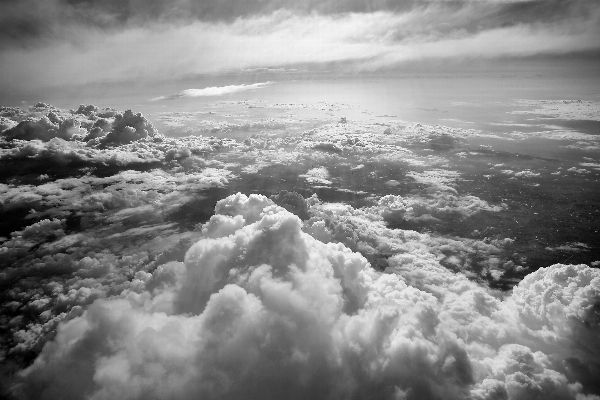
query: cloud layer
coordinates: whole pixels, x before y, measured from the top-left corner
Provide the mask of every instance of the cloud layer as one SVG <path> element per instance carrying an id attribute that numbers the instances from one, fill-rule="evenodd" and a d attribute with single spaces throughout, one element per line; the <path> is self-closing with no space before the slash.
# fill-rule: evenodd
<path id="1" fill-rule="evenodd" d="M 531 216 L 531 207 L 517 213 L 517 207 L 534 204 L 540 193 L 566 204 L 564 195 L 595 178 L 598 162 L 563 163 L 565 177 L 554 175 L 557 165 L 479 150 L 456 148 L 477 131 L 419 124 L 340 121 L 290 133 L 288 120 L 258 120 L 236 121 L 249 108 L 345 110 L 342 104 L 271 104 L 249 101 L 215 103 L 210 113 L 228 113 L 221 128 L 242 131 L 247 137 L 238 141 L 204 136 L 164 137 L 142 114 L 83 105 L 67 112 L 41 102 L 27 109 L 0 107 L 3 129 L 0 133 L 0 265 L 0 364 L 17 373 L 0 382 L 16 399 L 93 398 L 308 398 L 473 399 L 598 399 L 600 364 L 598 305 L 600 301 L 600 270 L 584 265 L 527 266 L 532 241 L 509 238 L 502 220 Z M 564 228 L 557 242 L 542 250 L 559 261 L 586 251 L 596 261 L 595 243 L 584 234 Z M 532 192 L 519 203 L 510 192 L 497 197 L 493 188 L 499 182 L 519 193 L 540 181 L 551 192 Z M 485 160 L 466 169 L 454 163 L 462 157 Z M 271 195 L 228 195 L 242 189 Z M 575 183 L 560 193 L 556 179 Z M 566 224 L 579 223 L 567 208 Z M 590 171 L 581 176 L 567 165 Z M 563 242 L 567 232 L 578 240 Z M 174 120 L 187 113 L 170 113 Z M 572 209 L 585 210 L 580 201 Z M 506 287 L 504 293 L 489 287 Z"/>
<path id="2" fill-rule="evenodd" d="M 265 67 L 283 67 L 291 65 L 318 65 L 334 63 L 343 70 L 362 71 L 393 67 L 409 62 L 429 62 L 442 59 L 462 60 L 547 55 L 558 56 L 575 52 L 598 52 L 600 8 L 595 1 L 548 0 L 544 1 L 441 1 L 373 2 L 339 1 L 323 2 L 251 1 L 241 5 L 232 1 L 202 3 L 180 0 L 152 3 L 122 2 L 71 2 L 55 0 L 37 8 L 27 2 L 3 2 L 0 11 L 0 43 L 3 68 L 0 83 L 7 87 L 22 85 L 29 87 L 130 79 L 170 79 L 189 75 Z"/>

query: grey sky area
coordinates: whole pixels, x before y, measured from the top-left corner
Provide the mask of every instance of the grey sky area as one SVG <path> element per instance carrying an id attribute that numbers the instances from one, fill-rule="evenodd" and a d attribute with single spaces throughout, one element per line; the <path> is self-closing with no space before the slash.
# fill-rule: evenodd
<path id="1" fill-rule="evenodd" d="M 421 61 L 519 59 L 543 56 L 587 55 L 590 62 L 595 62 L 600 48 L 600 3 L 593 1 L 548 0 L 540 1 L 306 1 L 183 1 L 65 1 L 55 0 L 40 2 L 26 0 L 0 2 L 0 62 L 3 66 L 0 76 L 0 88 L 56 86 L 108 81 L 174 78 L 196 74 L 216 73 L 247 68 L 332 65 L 344 72 L 371 72 Z"/>

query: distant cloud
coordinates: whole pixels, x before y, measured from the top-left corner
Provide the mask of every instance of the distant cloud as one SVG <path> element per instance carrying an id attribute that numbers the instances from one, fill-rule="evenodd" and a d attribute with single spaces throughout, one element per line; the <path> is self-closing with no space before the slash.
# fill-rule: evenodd
<path id="1" fill-rule="evenodd" d="M 166 96 L 162 96 L 151 99 L 153 101 L 170 100 L 187 97 L 199 97 L 218 96 L 262 88 L 263 87 L 271 84 L 274 82 L 269 81 L 267 82 L 251 84 L 231 85 L 219 87 L 208 87 L 201 89 L 187 89 L 175 94 Z"/>

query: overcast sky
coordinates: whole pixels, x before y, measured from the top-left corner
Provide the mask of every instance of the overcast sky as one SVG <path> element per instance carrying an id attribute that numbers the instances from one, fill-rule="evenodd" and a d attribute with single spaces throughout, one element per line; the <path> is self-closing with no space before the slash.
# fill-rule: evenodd
<path id="1" fill-rule="evenodd" d="M 332 62 L 343 70 L 371 71 L 401 66 L 407 62 L 447 59 L 489 59 L 543 55 L 597 54 L 600 50 L 600 2 L 592 0 L 490 1 L 344 0 L 250 0 L 246 1 L 228 0 L 124 0 L 50 0 L 42 2 L 31 0 L 5 0 L 0 3 L 0 89 L 123 80 L 176 78 L 188 75 L 260 67 L 292 67 L 299 64 L 317 67 Z"/>

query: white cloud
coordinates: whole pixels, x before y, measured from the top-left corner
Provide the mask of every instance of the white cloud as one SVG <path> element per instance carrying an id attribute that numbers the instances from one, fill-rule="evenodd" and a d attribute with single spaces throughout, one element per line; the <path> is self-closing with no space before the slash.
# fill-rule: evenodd
<path id="1" fill-rule="evenodd" d="M 316 167 L 309 170 L 304 174 L 298 176 L 305 178 L 307 182 L 311 184 L 326 185 L 331 185 L 332 181 L 328 179 L 330 176 L 329 171 L 324 167 Z"/>
<path id="2" fill-rule="evenodd" d="M 163 96 L 152 99 L 152 101 L 168 100 L 181 98 L 184 97 L 198 97 L 219 96 L 261 88 L 274 82 L 270 82 L 257 83 L 253 84 L 231 85 L 219 87 L 208 87 L 201 89 L 187 89 L 173 95 Z"/>
<path id="3" fill-rule="evenodd" d="M 60 324 L 55 339 L 47 344 L 33 365 L 21 373 L 13 389 L 25 398 L 113 398 L 248 398 L 364 397 L 395 398 L 398 394 L 410 398 L 480 399 L 581 398 L 592 387 L 584 372 L 565 367 L 565 362 L 585 364 L 591 377 L 599 372 L 592 362 L 599 356 L 597 337 L 600 327 L 594 312 L 600 293 L 600 273 L 584 265 L 544 267 L 524 279 L 504 302 L 483 287 L 442 267 L 426 248 L 396 256 L 386 273 L 375 272 L 363 257 L 340 244 L 323 244 L 302 231 L 301 220 L 262 197 L 237 195 L 221 201 L 210 224 L 211 238 L 201 239 L 188 250 L 184 263 L 170 263 L 152 274 L 139 275 L 140 288 L 118 298 L 97 300 L 80 315 Z M 153 293 L 142 290 L 145 284 Z"/>
<path id="4" fill-rule="evenodd" d="M 507 238 L 470 239 L 391 228 L 391 222 L 456 223 L 478 214 L 502 212 L 506 206 L 459 194 L 454 185 L 462 176 L 444 165 L 444 157 L 419 157 L 400 146 L 446 135 L 458 139 L 472 133 L 445 127 L 393 125 L 387 135 L 380 126 L 359 123 L 331 124 L 289 138 L 262 133 L 244 143 L 205 137 L 169 138 L 158 134 L 140 114 L 115 112 L 107 132 L 117 132 L 114 146 L 102 148 L 102 140 L 5 141 L 0 156 L 27 165 L 31 160 L 73 159 L 87 167 L 105 163 L 116 172 L 101 178 L 74 168 L 75 176 L 56 180 L 45 174 L 24 183 L 0 184 L 0 200 L 4 211 L 32 209 L 24 226 L 1 242 L 2 281 L 15 283 L 2 303 L 12 354 L 39 354 L 34 364 L 14 378 L 12 388 L 24 398 L 211 398 L 287 398 L 328 397 L 524 399 L 533 397 L 577 399 L 596 392 L 599 327 L 596 312 L 600 291 L 599 270 L 581 266 L 554 265 L 529 275 L 510 293 L 498 293 L 481 284 L 481 279 L 497 278 L 520 267 L 506 260 L 514 240 Z M 176 211 L 198 212 L 207 188 L 224 188 L 235 176 L 230 170 L 288 164 L 308 179 L 339 183 L 340 169 L 366 174 L 372 167 L 373 153 L 418 169 L 403 174 L 425 188 L 402 196 L 371 197 L 372 206 L 360 208 L 293 196 L 233 195 L 219 201 L 210 220 L 205 225 L 182 229 L 184 221 L 170 218 Z M 95 107 L 76 115 L 84 130 L 93 129 Z M 315 143 L 332 143 L 344 150 L 340 153 L 312 152 Z M 128 127 L 146 137 L 129 143 L 117 133 Z M 128 169 L 144 160 L 157 167 L 144 172 Z M 304 223 L 272 202 L 302 211 Z"/>

